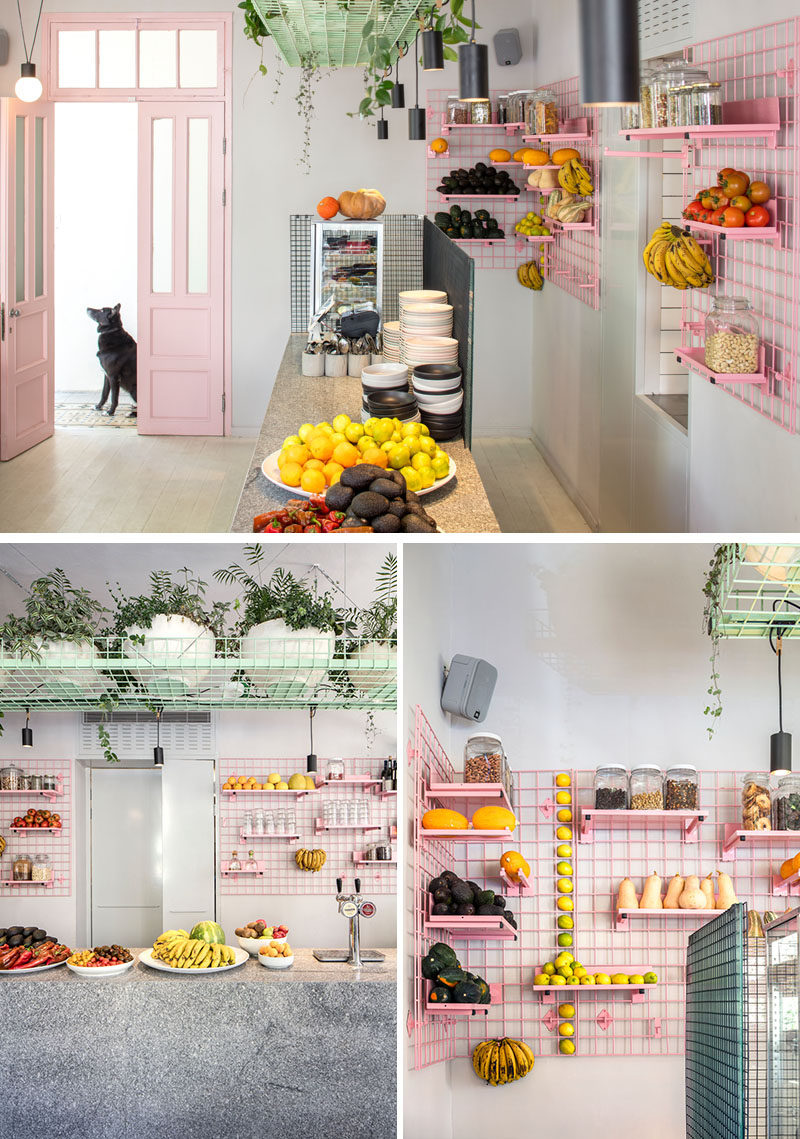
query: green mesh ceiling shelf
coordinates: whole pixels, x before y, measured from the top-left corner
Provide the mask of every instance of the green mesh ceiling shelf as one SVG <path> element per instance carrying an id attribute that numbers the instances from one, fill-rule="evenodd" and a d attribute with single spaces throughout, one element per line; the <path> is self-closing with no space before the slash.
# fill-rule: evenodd
<path id="1" fill-rule="evenodd" d="M 743 545 L 727 545 L 721 573 L 721 610 L 714 623 L 720 635 L 726 637 L 765 637 L 778 626 L 783 626 L 785 637 L 800 637 L 800 607 L 800 580 L 800 547 L 791 545 Z"/>
<path id="2" fill-rule="evenodd" d="M 368 53 L 362 28 L 370 21 L 376 21 L 376 33 L 389 39 L 392 44 L 411 40 L 416 30 L 415 17 L 420 0 L 253 0 L 254 5 L 281 55 L 289 66 L 300 66 L 304 60 L 313 59 L 317 66 L 337 68 L 363 65 L 368 62 Z"/>

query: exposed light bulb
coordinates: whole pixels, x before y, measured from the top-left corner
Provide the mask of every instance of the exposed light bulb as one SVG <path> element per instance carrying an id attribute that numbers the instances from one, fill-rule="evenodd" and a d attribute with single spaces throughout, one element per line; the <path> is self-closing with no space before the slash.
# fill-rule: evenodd
<path id="1" fill-rule="evenodd" d="M 18 99 L 27 103 L 33 103 L 39 100 L 43 93 L 43 86 L 36 74 L 36 68 L 34 63 L 23 63 L 21 67 L 21 75 L 15 86 L 15 92 Z"/>

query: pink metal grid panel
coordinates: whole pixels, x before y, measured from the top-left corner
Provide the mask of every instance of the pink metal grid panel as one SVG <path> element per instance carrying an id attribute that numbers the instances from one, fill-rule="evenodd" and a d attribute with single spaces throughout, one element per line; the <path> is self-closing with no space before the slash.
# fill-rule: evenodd
<path id="1" fill-rule="evenodd" d="M 719 231 L 713 232 L 711 258 L 717 280 L 712 292 L 746 296 L 759 319 L 764 350 L 766 384 L 727 383 L 718 379 L 716 384 L 792 434 L 797 431 L 797 373 L 800 252 L 800 152 L 798 133 L 800 86 L 796 69 L 800 60 L 800 19 L 793 18 L 698 44 L 686 51 L 687 58 L 709 71 L 712 79 L 721 82 L 724 101 L 779 98 L 781 126 L 774 144 L 771 138 L 744 137 L 694 138 L 684 145 L 684 196 L 687 203 L 697 190 L 716 184 L 717 170 L 729 165 L 767 183 L 773 192 L 778 234 L 776 240 L 732 240 Z M 686 290 L 683 299 L 683 343 L 691 348 L 704 344 L 704 321 L 712 299 L 705 290 Z"/>
<path id="2" fill-rule="evenodd" d="M 54 775 L 57 781 L 57 792 L 53 794 L 34 791 L 0 792 L 0 831 L 6 839 L 6 849 L 0 860 L 0 878 L 3 882 L 13 879 L 13 861 L 18 854 L 47 853 L 52 870 L 52 884 L 43 887 L 28 883 L 16 885 L 0 885 L 0 899 L 7 903 L 18 897 L 71 897 L 72 791 L 71 764 L 63 759 L 25 758 L 12 762 L 27 774 Z M 25 815 L 29 807 L 49 810 L 60 815 L 62 827 L 56 831 L 33 828 L 17 831 L 10 830 L 15 817 Z"/>
<path id="3" fill-rule="evenodd" d="M 287 780 L 292 773 L 305 771 L 305 758 L 220 759 L 218 763 L 219 779 L 218 802 L 220 849 L 220 870 L 226 869 L 234 849 L 243 863 L 249 849 L 253 850 L 262 871 L 258 876 L 244 874 L 220 875 L 220 895 L 259 896 L 266 894 L 332 895 L 337 877 L 342 877 L 348 885 L 358 876 L 366 893 L 395 895 L 397 874 L 395 863 L 366 863 L 361 860 L 367 846 L 386 837 L 397 824 L 397 795 L 382 795 L 379 780 L 384 758 L 344 758 L 345 778 L 341 783 L 325 783 L 306 795 L 288 792 L 238 792 L 234 797 L 221 790 L 230 775 L 252 777 L 263 783 L 270 772 L 278 772 Z M 368 800 L 370 829 L 350 827 L 321 830 L 324 802 L 363 798 Z M 295 810 L 295 838 L 272 835 L 242 837 L 245 813 L 259 808 L 266 812 Z M 303 871 L 295 864 L 295 853 L 300 848 L 326 850 L 327 861 L 319 873 Z M 318 785 L 324 780 L 329 760 L 319 758 Z M 369 781 L 352 781 L 358 776 L 369 776 Z"/>
<path id="4" fill-rule="evenodd" d="M 425 894 L 429 880 L 446 869 L 498 891 L 503 888 L 498 861 L 504 845 L 419 841 L 419 819 L 426 808 L 424 793 L 428 779 L 442 779 L 453 768 L 422 714 L 418 711 L 414 745 L 415 833 L 414 874 L 415 889 L 414 940 L 416 976 L 413 1021 L 416 1067 L 456 1056 L 468 1056 L 479 1040 L 503 1034 L 526 1040 L 537 1055 L 559 1056 L 557 1005 L 561 999 L 574 1003 L 576 1056 L 662 1056 L 683 1054 L 686 944 L 689 934 L 707 917 L 682 913 L 677 917 L 633 913 L 627 922 L 617 923 L 616 900 L 620 879 L 630 875 L 640 894 L 646 876 L 656 869 L 665 892 L 668 879 L 675 873 L 705 875 L 719 867 L 731 874 L 738 898 L 759 910 L 783 907 L 772 894 L 773 875 L 788 854 L 800 849 L 800 838 L 776 837 L 772 844 L 749 844 L 723 864 L 722 849 L 727 826 L 740 820 L 740 771 L 703 772 L 700 776 L 700 807 L 707 818 L 695 829 L 666 826 L 654 819 L 651 828 L 596 825 L 590 842 L 580 842 L 580 807 L 593 807 L 593 771 L 567 771 L 571 778 L 575 920 L 573 955 L 592 972 L 658 973 L 658 984 L 634 989 L 590 986 L 541 994 L 533 986 L 533 975 L 557 955 L 556 829 L 555 770 L 515 772 L 517 829 L 508 847 L 520 850 L 532 868 L 524 894 L 504 893 L 520 927 L 517 941 L 470 941 L 424 937 Z M 433 939 L 453 943 L 463 966 L 502 988 L 502 1003 L 490 1005 L 488 1014 L 447 1022 L 443 1012 L 425 1016 L 418 959 Z"/>

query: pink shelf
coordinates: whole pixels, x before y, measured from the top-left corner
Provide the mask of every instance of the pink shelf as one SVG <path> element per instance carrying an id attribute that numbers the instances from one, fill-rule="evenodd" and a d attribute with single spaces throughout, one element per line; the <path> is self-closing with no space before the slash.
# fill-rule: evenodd
<path id="1" fill-rule="evenodd" d="M 300 834 L 287 832 L 283 833 L 275 833 L 255 834 L 242 831 L 240 834 L 240 838 L 247 841 L 252 840 L 281 839 L 293 841 L 300 839 Z"/>
<path id="2" fill-rule="evenodd" d="M 684 842 L 698 842 L 699 825 L 708 818 L 707 813 L 699 811 L 664 810 L 660 811 L 640 810 L 605 810 L 583 807 L 580 811 L 579 842 L 593 843 L 596 830 L 643 830 L 663 831 L 667 829 L 681 829 Z"/>
<path id="3" fill-rule="evenodd" d="M 792 844 L 800 849 L 800 831 L 756 830 L 746 830 L 739 828 L 734 824 L 728 824 L 726 828 L 721 857 L 724 862 L 734 860 L 738 851 L 748 846 L 762 847 L 771 845 L 780 846 Z"/>
<path id="4" fill-rule="evenodd" d="M 369 786 L 381 784 L 381 780 L 367 775 L 355 775 L 351 776 L 346 776 L 341 779 L 327 779 L 320 781 L 317 785 L 317 789 L 328 786 L 332 787 L 343 786 L 360 786 L 365 788 Z"/>
<path id="5" fill-rule="evenodd" d="M 606 985 L 571 985 L 567 984 L 562 986 L 532 986 L 534 994 L 539 995 L 543 1004 L 555 1004 L 559 994 L 571 993 L 574 997 L 579 992 L 582 996 L 597 997 L 601 998 L 610 993 L 618 993 L 629 999 L 634 1003 L 644 1002 L 648 990 L 657 987 L 653 985 L 610 984 Z"/>
<path id="6" fill-rule="evenodd" d="M 477 1015 L 481 1014 L 488 1015 L 489 1010 L 502 1004 L 502 984 L 489 984 L 491 1003 L 477 1005 L 467 1004 L 449 1003 L 442 1005 L 430 1003 L 427 998 L 433 984 L 428 980 L 426 986 L 425 1012 L 431 1015 L 440 1017 L 445 1016 L 456 1017 Z"/>
<path id="7" fill-rule="evenodd" d="M 12 880 L 0 880 L 0 887 L 40 887 L 49 888 L 53 887 L 54 883 L 52 879 L 48 881 L 31 881 L 33 880 L 24 881 Z"/>
<path id="8" fill-rule="evenodd" d="M 520 194 L 507 195 L 477 194 L 440 194 L 440 202 L 457 202 L 465 200 L 490 200 L 502 202 L 518 202 Z"/>
<path id="9" fill-rule="evenodd" d="M 32 833 L 37 834 L 59 834 L 63 832 L 63 827 L 28 827 L 20 828 L 11 826 L 9 829 L 10 833 L 24 836 Z"/>
<path id="10" fill-rule="evenodd" d="M 509 240 L 508 236 L 492 239 L 476 239 L 450 238 L 455 243 L 461 245 L 467 245 L 488 246 L 502 244 Z"/>
<path id="11" fill-rule="evenodd" d="M 380 830 L 381 826 L 374 824 L 330 824 L 326 825 L 319 819 L 315 819 L 315 833 L 320 833 L 330 831 L 337 831 L 356 830 L 367 831 Z"/>
<path id="12" fill-rule="evenodd" d="M 502 867 L 500 868 L 500 877 L 506 888 L 505 893 L 510 897 L 521 897 L 534 896 L 536 892 L 522 871 L 519 874 L 519 882 L 515 882 L 511 880 Z"/>
<path id="13" fill-rule="evenodd" d="M 17 791 L 0 791 L 0 795 L 13 796 L 39 796 L 51 800 L 62 797 L 62 792 L 58 791 L 44 790 L 21 790 Z"/>
<path id="14" fill-rule="evenodd" d="M 518 133 L 524 129 L 524 124 L 458 124 L 442 123 L 441 128 L 442 133 L 446 134 L 456 131 L 481 131 L 492 130 L 498 132 L 503 132 L 508 135 Z"/>
<path id="15" fill-rule="evenodd" d="M 221 794 L 231 799 L 235 799 L 237 795 L 255 795 L 259 796 L 290 797 L 298 798 L 306 795 L 316 793 L 310 789 L 296 790 L 291 789 L 283 790 L 271 790 L 242 788 L 238 790 L 222 790 Z M 319 790 L 318 786 L 315 790 Z"/>
<path id="16" fill-rule="evenodd" d="M 629 928 L 629 919 L 637 919 L 664 918 L 669 922 L 679 922 L 683 920 L 692 918 L 704 920 L 710 920 L 726 911 L 721 909 L 707 910 L 673 909 L 621 909 L 616 911 L 615 922 L 615 930 L 624 931 Z"/>
<path id="17" fill-rule="evenodd" d="M 562 121 L 558 132 L 549 134 L 527 134 L 523 136 L 523 142 L 540 142 L 550 144 L 556 144 L 556 150 L 561 142 L 568 141 L 588 141 L 592 138 L 589 129 L 588 119 L 584 117 L 573 118 Z"/>
<path id="18" fill-rule="evenodd" d="M 702 234 L 717 235 L 724 240 L 775 240 L 780 236 L 776 225 L 760 227 L 753 227 L 729 228 L 707 224 L 690 219 L 685 219 L 684 224 L 694 231 Z"/>
<path id="19" fill-rule="evenodd" d="M 719 383 L 740 384 L 765 385 L 768 381 L 763 369 L 763 348 L 759 348 L 759 357 L 762 370 L 756 373 L 748 374 L 715 373 L 704 364 L 705 347 L 682 347 L 672 350 L 679 364 L 683 364 L 693 371 L 705 377 L 713 384 Z"/>
<path id="20" fill-rule="evenodd" d="M 431 914 L 431 904 L 429 900 L 427 913 L 424 919 L 424 930 L 428 933 L 440 931 L 449 932 L 455 940 L 475 939 L 492 940 L 517 940 L 517 931 L 503 918 L 496 918 L 484 916 L 436 915 Z"/>
<path id="21" fill-rule="evenodd" d="M 764 138 L 775 145 L 777 134 L 781 127 L 779 99 L 773 96 L 749 100 L 724 102 L 722 106 L 723 123 L 718 125 L 623 129 L 618 133 L 630 141 L 639 138 L 664 139 L 704 139 L 717 140 L 729 138 Z"/>
<path id="22" fill-rule="evenodd" d="M 378 799 L 386 801 L 390 798 L 397 796 L 398 792 L 395 790 L 385 791 L 381 790 L 378 794 Z"/>
<path id="23" fill-rule="evenodd" d="M 437 830 L 420 828 L 420 838 L 431 840 L 446 841 L 458 843 L 504 843 L 513 839 L 513 835 L 510 830 L 494 831 L 469 829 L 465 830 Z"/>
<path id="24" fill-rule="evenodd" d="M 788 878 L 784 879 L 779 874 L 773 875 L 772 889 L 771 893 L 775 896 L 795 896 L 800 894 L 800 873 L 795 873 Z"/>
<path id="25" fill-rule="evenodd" d="M 472 809 L 476 809 L 480 806 L 485 805 L 501 806 L 509 810 L 513 810 L 504 785 L 500 783 L 430 783 L 425 792 L 425 801 L 434 800 L 446 801 L 451 800 L 465 800 Z"/>
<path id="26" fill-rule="evenodd" d="M 540 235 L 520 235 L 517 236 L 524 237 L 527 243 L 536 244 L 542 244 L 554 242 L 555 238 L 552 234 L 548 236 Z M 548 219 L 549 222 L 552 219 Z"/>
<path id="27" fill-rule="evenodd" d="M 263 861 L 255 860 L 258 867 L 258 871 L 246 870 L 228 870 L 229 862 L 227 861 L 222 862 L 221 871 L 223 876 L 228 877 L 243 876 L 250 877 L 263 876 L 265 868 L 265 864 Z"/>
<path id="28" fill-rule="evenodd" d="M 523 169 L 527 171 L 542 170 L 551 170 L 556 171 L 561 169 L 560 165 L 548 164 L 542 164 L 538 165 L 523 165 Z M 547 193 L 551 192 L 558 187 L 548 188 Z"/>
<path id="29" fill-rule="evenodd" d="M 367 859 L 361 856 L 360 853 L 353 853 L 353 861 L 355 865 L 368 866 L 378 868 L 385 866 L 396 866 L 399 861 L 395 858 L 388 860 Z"/>

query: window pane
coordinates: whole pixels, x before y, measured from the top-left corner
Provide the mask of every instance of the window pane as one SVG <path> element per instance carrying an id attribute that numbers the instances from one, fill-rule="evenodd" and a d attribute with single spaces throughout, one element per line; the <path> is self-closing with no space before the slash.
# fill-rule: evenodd
<path id="1" fill-rule="evenodd" d="M 139 44 L 140 58 L 140 76 L 139 85 L 143 88 L 175 88 L 177 84 L 177 34 L 175 30 L 141 31 Z"/>
<path id="2" fill-rule="evenodd" d="M 188 293 L 207 293 L 209 280 L 209 121 L 205 119 L 193 119 L 189 121 L 188 192 Z"/>
<path id="3" fill-rule="evenodd" d="M 24 302 L 26 298 L 26 124 L 25 117 L 19 115 L 16 120 L 16 149 L 15 164 L 16 168 L 15 189 L 15 204 L 16 214 L 15 235 L 16 247 L 15 251 L 16 265 L 16 302 Z"/>
<path id="4" fill-rule="evenodd" d="M 173 200 L 174 196 L 173 173 L 174 126 L 173 119 L 159 119 L 153 121 L 153 174 L 152 197 L 153 228 L 152 241 L 152 289 L 154 293 L 171 293 L 173 288 Z"/>
<path id="5" fill-rule="evenodd" d="M 180 87 L 185 88 L 216 88 L 218 84 L 218 66 L 217 32 L 213 30 L 186 30 L 180 32 Z"/>
<path id="6" fill-rule="evenodd" d="M 64 88 L 96 88 L 96 34 L 94 30 L 82 31 L 58 31 L 59 49 L 59 87 Z"/>
<path id="7" fill-rule="evenodd" d="M 132 30 L 100 30 L 99 35 L 99 88 L 136 88 L 136 33 Z"/>
<path id="8" fill-rule="evenodd" d="M 41 297 L 44 293 L 44 119 L 38 116 L 35 121 L 34 184 L 35 208 L 34 236 L 35 242 L 35 297 Z"/>

